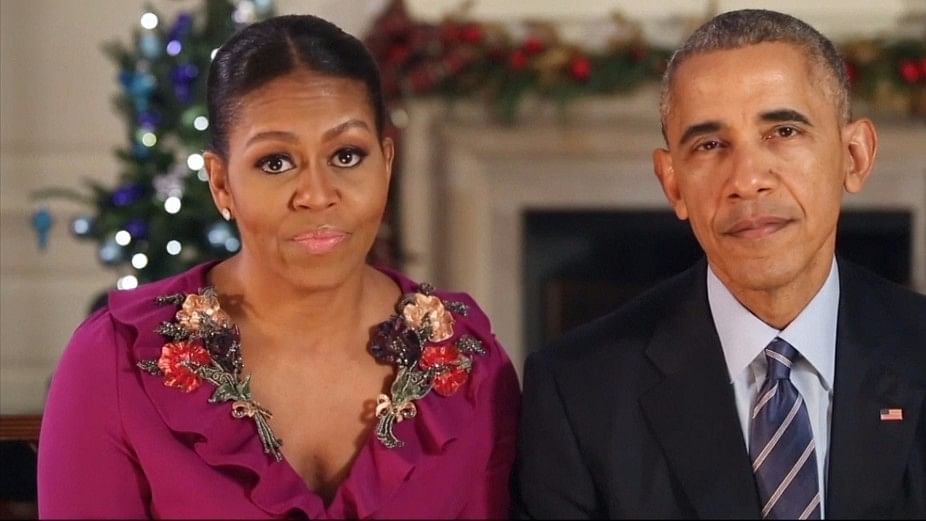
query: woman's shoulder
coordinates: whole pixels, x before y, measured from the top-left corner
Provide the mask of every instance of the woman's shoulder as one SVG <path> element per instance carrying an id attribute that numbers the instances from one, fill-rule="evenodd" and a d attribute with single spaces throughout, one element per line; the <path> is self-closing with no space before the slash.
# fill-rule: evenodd
<path id="1" fill-rule="evenodd" d="M 143 284 L 131 290 L 112 290 L 109 294 L 107 309 L 118 322 L 133 324 L 144 318 L 153 311 L 161 307 L 156 304 L 156 298 L 174 294 L 196 292 L 207 284 L 206 275 L 215 262 L 207 262 L 193 267 L 183 272 L 161 279 Z"/>

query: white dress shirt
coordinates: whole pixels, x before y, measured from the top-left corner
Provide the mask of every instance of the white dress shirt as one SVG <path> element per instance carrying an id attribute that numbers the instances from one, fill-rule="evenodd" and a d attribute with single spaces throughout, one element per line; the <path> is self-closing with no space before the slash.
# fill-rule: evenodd
<path id="1" fill-rule="evenodd" d="M 737 409 L 744 437 L 748 446 L 751 418 L 750 412 L 766 378 L 767 364 L 763 349 L 776 337 L 782 338 L 794 347 L 801 355 L 791 369 L 791 380 L 805 401 L 816 445 L 816 457 L 821 498 L 821 517 L 823 512 L 827 478 L 826 474 L 835 364 L 835 354 L 839 291 L 838 268 L 834 257 L 829 275 L 820 290 L 794 320 L 784 330 L 778 330 L 759 319 L 739 302 L 709 268 L 707 275 L 708 299 L 715 326 L 719 336 L 734 392 Z"/>

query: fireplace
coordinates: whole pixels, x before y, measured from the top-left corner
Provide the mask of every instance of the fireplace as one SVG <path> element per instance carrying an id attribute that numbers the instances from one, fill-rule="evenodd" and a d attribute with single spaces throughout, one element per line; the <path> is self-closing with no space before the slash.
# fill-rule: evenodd
<path id="1" fill-rule="evenodd" d="M 625 209 L 616 211 L 528 211 L 524 213 L 523 298 L 523 337 L 529 350 L 546 344 L 571 329 L 615 309 L 661 281 L 689 267 L 703 255 L 687 223 L 678 220 L 671 211 Z M 837 233 L 838 251 L 841 256 L 900 284 L 910 286 L 912 282 L 910 257 L 912 238 L 912 214 L 905 211 L 851 210 L 842 214 Z"/>
<path id="2" fill-rule="evenodd" d="M 690 265 L 701 254 L 686 223 L 676 221 L 652 172 L 651 152 L 662 144 L 657 115 L 658 92 L 643 90 L 631 96 L 578 102 L 561 113 L 528 103 L 518 125 L 508 127 L 493 123 L 479 107 L 461 104 L 450 107 L 434 100 L 417 102 L 408 107 L 409 122 L 400 156 L 403 163 L 399 194 L 401 237 L 407 258 L 405 269 L 412 277 L 472 294 L 492 320 L 494 330 L 520 372 L 525 355 L 574 324 L 616 306 L 661 279 Z M 875 170 L 863 192 L 845 197 L 838 248 L 842 254 L 926 294 L 926 148 L 926 124 L 875 120 L 882 140 Z M 608 269 L 627 276 L 619 286 L 604 288 L 596 277 L 608 275 Z M 610 252 L 596 255 L 593 243 L 609 245 Z M 642 245 L 641 239 L 659 235 L 661 240 Z M 553 308 L 561 311 L 544 316 L 543 310 Z M 664 250 L 666 242 L 675 245 L 672 252 Z"/>

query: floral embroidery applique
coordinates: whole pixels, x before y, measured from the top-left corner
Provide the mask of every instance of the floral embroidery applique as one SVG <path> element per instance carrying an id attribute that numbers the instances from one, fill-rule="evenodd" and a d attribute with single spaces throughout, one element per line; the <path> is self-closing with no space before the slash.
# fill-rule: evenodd
<path id="1" fill-rule="evenodd" d="M 250 418 L 254 420 L 265 453 L 272 455 L 276 461 L 282 461 L 282 441 L 274 436 L 268 422 L 272 414 L 252 399 L 250 388 L 250 376 L 241 376 L 242 364 L 240 349 L 240 335 L 237 327 L 220 307 L 213 288 L 204 288 L 197 294 L 176 294 L 157 298 L 155 303 L 181 305 L 175 316 L 175 321 L 162 323 L 157 332 L 171 339 L 162 346 L 159 359 L 141 361 L 136 365 L 150 374 L 164 376 L 164 385 L 189 393 L 200 387 L 203 379 L 215 385 L 215 390 L 209 399 L 210 403 L 232 401 L 231 414 L 236 418 Z"/>
<path id="2" fill-rule="evenodd" d="M 370 351 L 377 360 L 397 365 L 397 373 L 389 394 L 378 395 L 375 413 L 377 418 L 376 437 L 388 448 L 402 447 L 404 443 L 393 434 L 394 424 L 417 415 L 415 401 L 427 395 L 432 389 L 441 396 L 451 396 L 465 384 L 472 369 L 472 355 L 485 353 L 482 341 L 468 335 L 462 335 L 454 342 L 449 341 L 454 335 L 455 315 L 467 317 L 469 307 L 459 302 L 445 302 L 432 294 L 433 287 L 422 283 L 416 292 L 403 295 L 396 307 L 396 314 L 378 326 L 370 344 Z M 282 461 L 282 441 L 273 434 L 268 421 L 272 416 L 271 412 L 253 400 L 250 388 L 250 376 L 243 376 L 239 329 L 221 308 L 213 288 L 208 287 L 195 294 L 180 293 L 156 298 L 156 303 L 179 305 L 174 321 L 163 322 L 156 331 L 168 338 L 158 358 L 139 362 L 138 367 L 151 375 L 162 376 L 164 385 L 189 393 L 199 388 L 204 380 L 216 386 L 209 403 L 232 402 L 231 413 L 234 418 L 250 418 L 254 420 L 264 452 Z"/>
<path id="3" fill-rule="evenodd" d="M 455 343 L 449 341 L 454 335 L 454 314 L 464 316 L 468 315 L 468 306 L 458 302 L 445 302 L 432 294 L 433 288 L 427 284 L 420 284 L 417 292 L 404 295 L 396 307 L 396 314 L 378 327 L 371 342 L 370 349 L 375 358 L 383 362 L 396 364 L 398 370 L 389 394 L 378 395 L 375 413 L 378 419 L 375 436 L 388 448 L 402 447 L 404 443 L 396 437 L 393 431 L 394 424 L 416 416 L 418 410 L 413 402 L 424 397 L 432 390 L 443 396 L 451 396 L 465 383 L 472 369 L 472 354 L 485 354 L 483 343 L 470 335 L 461 335 Z"/>

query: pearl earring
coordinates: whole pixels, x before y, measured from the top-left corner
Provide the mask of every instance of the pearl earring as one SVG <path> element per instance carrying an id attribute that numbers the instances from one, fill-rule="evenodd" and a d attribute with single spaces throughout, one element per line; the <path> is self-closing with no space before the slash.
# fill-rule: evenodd
<path id="1" fill-rule="evenodd" d="M 223 208 L 219 211 L 221 215 L 225 221 L 230 221 L 232 217 L 231 212 L 228 208 Z"/>

